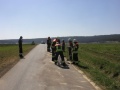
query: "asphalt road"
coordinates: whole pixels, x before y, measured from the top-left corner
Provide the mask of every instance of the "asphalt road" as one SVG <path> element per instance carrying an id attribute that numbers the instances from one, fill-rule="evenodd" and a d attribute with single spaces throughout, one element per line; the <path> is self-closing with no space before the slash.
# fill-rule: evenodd
<path id="1" fill-rule="evenodd" d="M 61 68 L 55 65 L 54 64 L 51 60 L 51 53 L 47 52 L 46 50 L 46 46 L 45 44 L 41 44 L 37 46 L 30 52 L 30 53 L 25 56 L 25 59 L 22 59 L 10 70 L 2 77 L 0 79 L 0 90 L 97 90 L 85 77 L 84 79 L 84 75 L 71 64 L 68 64 L 68 68 Z"/>

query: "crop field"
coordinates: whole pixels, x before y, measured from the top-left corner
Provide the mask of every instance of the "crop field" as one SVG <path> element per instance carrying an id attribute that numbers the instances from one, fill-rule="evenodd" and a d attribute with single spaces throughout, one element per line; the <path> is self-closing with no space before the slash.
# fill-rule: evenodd
<path id="1" fill-rule="evenodd" d="M 0 77 L 6 72 L 20 60 L 19 57 L 19 50 L 18 45 L 0 45 Z M 24 46 L 23 44 L 23 54 L 26 55 L 30 50 L 36 46 L 36 45 L 25 44 Z"/>
<path id="2" fill-rule="evenodd" d="M 79 62 L 77 66 L 90 78 L 95 82 L 104 90 L 120 90 L 120 43 L 115 43 L 117 44 L 79 44 Z M 66 52 L 66 55 L 68 58 L 67 54 Z"/>

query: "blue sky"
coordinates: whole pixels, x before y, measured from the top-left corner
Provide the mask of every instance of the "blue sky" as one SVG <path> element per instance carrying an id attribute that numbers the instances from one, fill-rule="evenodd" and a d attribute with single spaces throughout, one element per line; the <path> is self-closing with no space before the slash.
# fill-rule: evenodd
<path id="1" fill-rule="evenodd" d="M 0 39 L 16 39 L 20 37 L 18 36 L 23 36 L 23 38 L 45 38 L 49 36 L 51 37 L 64 36 L 87 36 L 115 34 L 120 34 L 120 0 L 0 0 Z"/>

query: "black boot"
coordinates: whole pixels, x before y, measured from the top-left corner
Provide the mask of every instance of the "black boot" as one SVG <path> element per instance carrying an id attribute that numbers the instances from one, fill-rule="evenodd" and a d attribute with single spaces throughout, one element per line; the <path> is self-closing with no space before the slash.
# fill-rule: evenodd
<path id="1" fill-rule="evenodd" d="M 21 59 L 25 57 L 21 54 L 19 54 L 19 56 Z"/>
<path id="2" fill-rule="evenodd" d="M 68 65 L 64 62 L 62 65 L 65 67 Z"/>

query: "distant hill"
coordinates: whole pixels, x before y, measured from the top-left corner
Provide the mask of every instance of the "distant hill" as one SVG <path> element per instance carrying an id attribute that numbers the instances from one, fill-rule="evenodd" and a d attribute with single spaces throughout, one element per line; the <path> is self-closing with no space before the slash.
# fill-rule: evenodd
<path id="1" fill-rule="evenodd" d="M 23 39 L 23 43 L 25 44 L 29 44 L 33 42 L 33 41 L 38 44 L 39 43 L 43 42 L 41 41 L 46 41 L 48 39 L 46 38 L 38 38 L 34 39 Z M 0 44 L 18 44 L 18 39 L 10 39 L 8 40 L 0 40 Z"/>
<path id="2" fill-rule="evenodd" d="M 62 37 L 58 37 L 62 40 L 63 39 L 66 41 L 64 42 L 68 42 L 68 38 L 75 39 L 77 39 L 78 42 L 83 43 L 89 43 L 98 42 L 96 43 L 100 42 L 98 43 L 112 42 L 120 42 L 120 34 L 116 34 L 112 35 L 106 35 L 92 36 L 72 36 Z M 40 44 L 43 40 L 46 44 L 47 38 L 36 38 L 34 39 L 23 39 L 23 43 L 29 44 L 33 42 L 31 41 L 33 41 L 38 44 L 39 42 Z M 0 40 L 0 44 L 17 44 L 18 43 L 18 39 L 12 39 L 8 40 Z M 55 37 L 52 37 L 53 40 Z"/>

